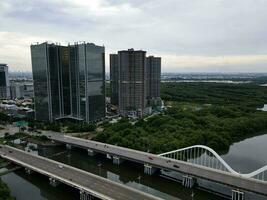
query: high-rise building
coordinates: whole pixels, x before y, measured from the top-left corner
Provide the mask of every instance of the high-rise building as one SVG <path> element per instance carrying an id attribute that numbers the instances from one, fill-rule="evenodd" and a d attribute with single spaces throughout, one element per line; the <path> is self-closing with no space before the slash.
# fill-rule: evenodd
<path id="1" fill-rule="evenodd" d="M 10 95 L 11 99 L 22 98 L 32 98 L 33 96 L 33 84 L 29 82 L 11 82 L 10 85 Z"/>
<path id="2" fill-rule="evenodd" d="M 86 120 L 87 122 L 91 121 L 95 121 L 104 118 L 106 113 L 105 98 L 105 51 L 104 47 L 95 45 L 91 43 L 83 44 L 77 44 L 70 46 L 70 56 L 71 74 L 70 78 L 71 82 L 71 115 L 74 117 Z"/>
<path id="3" fill-rule="evenodd" d="M 145 78 L 146 52 L 140 50 L 136 51 L 133 49 L 128 49 L 130 50 L 120 51 L 118 53 L 119 79 L 119 111 L 122 116 L 136 116 L 140 117 L 144 115 L 146 111 L 146 83 Z"/>
<path id="4" fill-rule="evenodd" d="M 7 64 L 0 64 L 0 99 L 5 99 L 10 98 L 10 86 L 8 74 L 8 68 Z"/>
<path id="5" fill-rule="evenodd" d="M 91 43 L 76 44 L 67 46 L 63 46 L 56 44 L 41 43 L 43 44 L 31 45 L 32 66 L 34 85 L 35 107 L 35 118 L 38 120 L 44 120 L 53 121 L 62 118 L 73 118 L 78 120 L 82 120 L 87 122 L 99 120 L 105 116 L 105 67 L 104 56 L 105 52 L 104 47 L 95 45 Z"/>
<path id="6" fill-rule="evenodd" d="M 119 76 L 118 59 L 118 55 L 116 54 L 110 54 L 110 78 L 111 96 L 111 104 L 116 105 L 120 104 L 119 103 Z"/>
<path id="7" fill-rule="evenodd" d="M 157 103 L 157 101 L 161 101 L 160 96 L 160 91 L 161 73 L 161 59 L 160 57 L 148 56 L 146 60 L 146 87 L 147 91 L 146 93 L 149 106 L 150 105 L 156 105 Z"/>

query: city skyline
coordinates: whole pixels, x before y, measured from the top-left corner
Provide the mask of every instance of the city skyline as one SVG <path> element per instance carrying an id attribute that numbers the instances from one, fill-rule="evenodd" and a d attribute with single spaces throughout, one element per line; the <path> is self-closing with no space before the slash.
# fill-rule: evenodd
<path id="1" fill-rule="evenodd" d="M 266 7 L 267 9 L 267 1 L 238 0 L 234 1 L 210 0 L 203 2 L 181 0 L 176 2 L 170 1 L 129 1 L 97 0 L 90 3 L 78 0 L 72 1 L 24 1 L 11 0 L 0 3 L 0 15 L 2 19 L 0 23 L 0 59 L 1 63 L 8 63 L 10 71 L 31 71 L 30 52 L 30 45 L 38 41 L 61 41 L 64 45 L 77 40 L 92 42 L 98 44 L 105 45 L 106 51 L 106 71 L 109 72 L 109 53 L 115 53 L 117 49 L 148 49 L 152 55 L 163 57 L 162 72 L 267 72 L 267 55 L 266 40 L 267 30 L 264 25 L 267 21 Z"/>

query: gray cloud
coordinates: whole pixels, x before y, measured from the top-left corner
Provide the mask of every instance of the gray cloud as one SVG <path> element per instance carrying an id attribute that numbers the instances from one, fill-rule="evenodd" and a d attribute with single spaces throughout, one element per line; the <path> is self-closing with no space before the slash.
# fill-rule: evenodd
<path id="1" fill-rule="evenodd" d="M 37 1 L 23 0 L 8 0 L 0 3 L 0 32 L 21 37 L 22 35 L 27 39 L 26 43 L 19 47 L 23 53 L 28 52 L 27 45 L 37 38 L 43 40 L 53 40 L 61 42 L 90 41 L 101 45 L 105 44 L 107 53 L 132 47 L 146 50 L 151 54 L 162 56 L 164 61 L 163 71 L 169 71 L 190 70 L 200 70 L 211 71 L 215 68 L 220 71 L 229 71 L 229 69 L 238 71 L 267 71 L 267 61 L 260 56 L 267 55 L 267 9 L 267 1 L 263 0 L 207 0 L 203 1 L 195 0 L 127 0 L 96 0 L 92 1 L 74 0 L 41 0 Z M 23 62 L 23 56 L 18 57 L 19 62 L 10 58 L 11 52 L 7 53 L 5 49 L 12 50 L 16 48 L 15 40 L 6 41 L 3 37 L 0 41 L 1 48 L 0 53 L 0 59 L 11 64 L 14 69 L 20 69 L 18 65 L 25 63 L 26 69 L 30 69 L 28 55 Z M 14 48 L 6 47 L 8 42 Z M 226 56 L 227 60 L 222 59 Z M 200 62 L 198 66 L 196 62 Z M 250 70 L 248 66 L 252 66 Z"/>

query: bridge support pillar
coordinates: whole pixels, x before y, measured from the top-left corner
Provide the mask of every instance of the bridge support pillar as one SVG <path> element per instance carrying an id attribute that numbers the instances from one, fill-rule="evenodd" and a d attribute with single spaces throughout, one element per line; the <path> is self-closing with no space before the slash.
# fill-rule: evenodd
<path id="1" fill-rule="evenodd" d="M 32 170 L 28 168 L 25 168 L 25 172 L 28 174 L 32 174 Z"/>
<path id="2" fill-rule="evenodd" d="M 182 184 L 183 186 L 187 188 L 193 188 L 196 182 L 196 179 L 195 178 L 191 176 L 185 175 L 184 177 L 183 175 Z"/>
<path id="3" fill-rule="evenodd" d="M 244 200 L 245 199 L 244 196 L 244 192 L 241 191 L 237 189 L 233 189 L 235 190 L 232 190 L 232 200 Z"/>
<path id="4" fill-rule="evenodd" d="M 150 175 L 151 175 L 158 171 L 158 169 L 148 164 L 144 164 L 144 173 Z"/>
<path id="5" fill-rule="evenodd" d="M 72 146 L 70 144 L 66 144 L 66 148 L 68 149 L 72 149 Z"/>
<path id="6" fill-rule="evenodd" d="M 118 156 L 114 156 L 112 157 L 113 161 L 113 164 L 120 165 L 124 160 Z"/>
<path id="7" fill-rule="evenodd" d="M 112 156 L 110 154 L 106 154 L 106 158 L 108 159 L 112 159 Z"/>
<path id="8" fill-rule="evenodd" d="M 81 190 L 80 193 L 80 200 L 92 200 L 93 198 L 93 196 L 85 191 Z"/>
<path id="9" fill-rule="evenodd" d="M 86 150 L 88 151 L 88 155 L 91 156 L 92 156 L 96 155 L 95 151 L 94 151 L 91 149 Z"/>
<path id="10" fill-rule="evenodd" d="M 53 185 L 51 186 L 56 187 L 59 183 L 57 180 L 51 177 L 49 179 L 50 185 Z"/>

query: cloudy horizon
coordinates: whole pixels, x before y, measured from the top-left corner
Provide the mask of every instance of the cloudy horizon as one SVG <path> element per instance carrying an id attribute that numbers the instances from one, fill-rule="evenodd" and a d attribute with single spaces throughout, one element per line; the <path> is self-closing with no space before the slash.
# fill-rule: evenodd
<path id="1" fill-rule="evenodd" d="M 193 0 L 111 0 L 96 0 L 92 1 L 74 0 L 41 0 L 37 1 L 25 0 L 7 0 L 0 3 L 0 63 L 7 63 L 10 67 L 10 71 L 31 71 L 30 45 L 37 42 L 51 41 L 66 44 L 81 41 L 92 42 L 98 45 L 104 45 L 106 49 L 106 71 L 109 71 L 108 57 L 110 53 L 115 53 L 119 50 L 131 48 L 146 50 L 148 55 L 162 56 L 162 72 L 220 72 L 224 73 L 241 72 L 267 72 L 267 1 L 263 0 L 207 0 L 203 1 Z"/>

